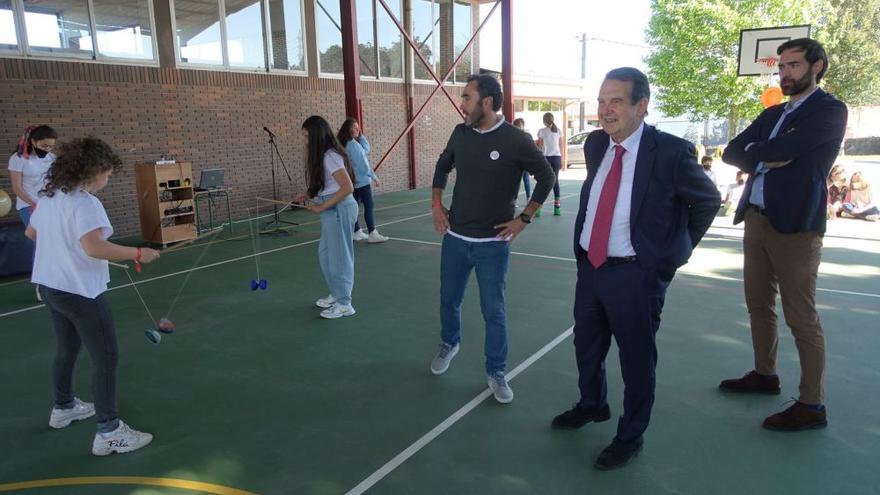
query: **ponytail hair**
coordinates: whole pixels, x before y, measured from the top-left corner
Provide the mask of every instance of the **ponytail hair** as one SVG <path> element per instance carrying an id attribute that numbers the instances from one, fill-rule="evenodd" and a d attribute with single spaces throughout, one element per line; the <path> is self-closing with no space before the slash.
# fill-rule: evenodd
<path id="1" fill-rule="evenodd" d="M 33 153 L 33 141 L 39 141 L 45 139 L 57 139 L 58 136 L 55 130 L 47 125 L 33 125 L 26 128 L 16 148 L 15 153 L 19 156 L 25 159 L 29 159 L 31 153 Z"/>
<path id="2" fill-rule="evenodd" d="M 545 126 L 549 126 L 553 133 L 557 133 L 559 132 L 558 128 L 554 122 L 554 117 L 552 113 L 548 112 L 543 115 L 543 122 Z"/>
<path id="3" fill-rule="evenodd" d="M 351 134 L 351 130 L 354 125 L 358 123 L 356 119 L 352 117 L 348 117 L 343 123 L 340 129 L 337 134 L 337 139 L 344 148 L 348 142 L 352 140 Z"/>

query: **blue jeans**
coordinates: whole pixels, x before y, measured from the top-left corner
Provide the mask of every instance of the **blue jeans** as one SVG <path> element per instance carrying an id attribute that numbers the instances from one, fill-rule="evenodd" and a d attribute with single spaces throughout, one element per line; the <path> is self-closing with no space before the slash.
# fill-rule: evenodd
<path id="1" fill-rule="evenodd" d="M 528 171 L 524 171 L 522 177 L 523 185 L 527 201 L 529 198 L 530 200 L 531 194 L 531 187 L 529 175 Z"/>
<path id="2" fill-rule="evenodd" d="M 354 279 L 354 257 L 352 241 L 353 226 L 358 214 L 358 205 L 352 197 L 348 196 L 333 207 L 320 213 L 321 235 L 318 251 L 320 267 L 331 294 L 340 304 L 347 305 L 351 304 L 351 296 Z M 333 195 L 319 197 L 319 201 L 324 201 Z"/>
<path id="3" fill-rule="evenodd" d="M 29 206 L 18 210 L 22 223 L 26 229 L 28 226 L 33 212 L 32 208 Z M 27 241 L 30 246 L 31 259 L 35 253 L 35 242 L 28 238 Z"/>
<path id="4" fill-rule="evenodd" d="M 30 218 L 33 212 L 31 207 L 29 206 L 18 210 L 22 223 L 26 228 L 30 222 Z"/>
<path id="5" fill-rule="evenodd" d="M 371 185 L 368 185 L 354 189 L 353 194 L 354 200 L 364 204 L 364 216 L 368 229 L 368 233 L 374 231 L 375 227 L 373 214 L 374 204 L 371 189 Z M 356 216 L 354 227 L 354 231 L 361 230 Z"/>
<path id="6" fill-rule="evenodd" d="M 53 364 L 54 400 L 55 406 L 61 409 L 74 407 L 73 374 L 80 349 L 84 343 L 91 358 L 92 382 L 92 393 L 95 404 L 98 432 L 105 433 L 115 430 L 119 425 L 116 397 L 116 372 L 118 360 L 118 351 L 115 326 L 104 293 L 93 299 L 39 285 L 41 296 L 49 308 L 56 337 L 56 352 Z"/>
<path id="7" fill-rule="evenodd" d="M 504 241 L 482 242 L 469 242 L 447 234 L 443 238 L 441 256 L 441 339 L 445 344 L 456 345 L 461 341 L 461 307 L 471 270 L 475 270 L 480 293 L 480 303 L 485 325 L 484 351 L 486 360 L 485 365 L 488 374 L 505 370 L 508 349 L 504 297 L 510 250 L 509 243 Z"/>

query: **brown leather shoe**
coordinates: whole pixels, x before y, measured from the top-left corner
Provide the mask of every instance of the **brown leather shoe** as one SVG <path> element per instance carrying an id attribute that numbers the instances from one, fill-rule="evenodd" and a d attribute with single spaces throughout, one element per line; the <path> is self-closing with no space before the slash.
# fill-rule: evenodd
<path id="1" fill-rule="evenodd" d="M 726 392 L 745 393 L 767 394 L 778 395 L 781 391 L 779 379 L 777 375 L 762 375 L 753 370 L 748 373 L 741 378 L 724 380 L 719 384 L 719 389 Z"/>
<path id="2" fill-rule="evenodd" d="M 817 410 L 806 405 L 800 402 L 795 402 L 792 406 L 781 412 L 768 417 L 763 423 L 763 427 L 767 429 L 783 431 L 799 431 L 809 429 L 815 429 L 827 427 L 826 413 L 825 409 Z"/>

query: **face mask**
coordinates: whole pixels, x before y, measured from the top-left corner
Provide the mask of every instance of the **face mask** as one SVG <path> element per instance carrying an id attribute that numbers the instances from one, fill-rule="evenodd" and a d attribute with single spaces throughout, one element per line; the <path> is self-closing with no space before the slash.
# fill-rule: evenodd
<path id="1" fill-rule="evenodd" d="M 34 148 L 34 151 L 38 158 L 42 159 L 46 157 L 48 153 L 47 151 L 38 148 Z"/>

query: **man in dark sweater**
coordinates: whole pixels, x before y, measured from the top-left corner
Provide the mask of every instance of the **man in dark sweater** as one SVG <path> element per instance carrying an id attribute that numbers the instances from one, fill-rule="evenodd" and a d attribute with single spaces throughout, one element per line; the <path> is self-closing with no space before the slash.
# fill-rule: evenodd
<path id="1" fill-rule="evenodd" d="M 457 125 L 437 163 L 433 181 L 432 212 L 435 229 L 443 236 L 441 259 L 441 350 L 431 362 L 431 371 L 436 375 L 443 374 L 458 351 L 461 338 L 461 306 L 470 272 L 475 269 L 480 291 L 481 308 L 485 323 L 485 365 L 489 385 L 497 401 L 507 404 L 513 400 L 513 393 L 506 381 L 507 334 L 504 304 L 504 292 L 510 249 L 509 244 L 525 227 L 548 195 L 554 183 L 554 172 L 528 135 L 508 123 L 497 113 L 502 103 L 501 87 L 496 79 L 487 75 L 475 75 L 470 77 L 462 95 L 461 108 L 466 118 L 465 124 Z M 524 170 L 536 177 L 537 185 L 529 202 L 521 214 L 515 217 L 515 202 Z M 448 175 L 454 168 L 457 174 L 451 207 L 448 211 L 441 202 Z"/>

